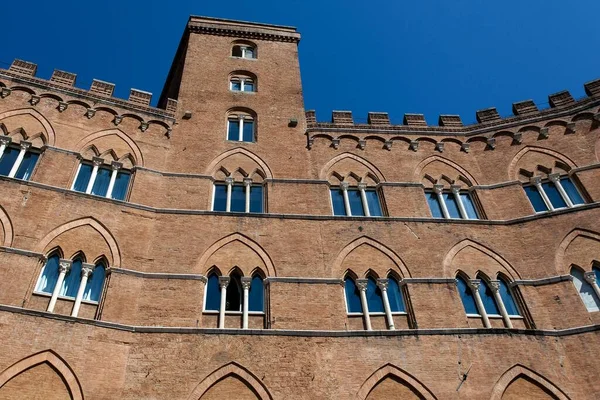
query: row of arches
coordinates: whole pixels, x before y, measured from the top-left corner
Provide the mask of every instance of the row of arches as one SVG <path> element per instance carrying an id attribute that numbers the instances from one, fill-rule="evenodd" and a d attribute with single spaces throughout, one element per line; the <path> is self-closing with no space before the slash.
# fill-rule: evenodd
<path id="1" fill-rule="evenodd" d="M 33 396 L 37 391 L 42 392 L 52 386 L 53 399 L 62 395 L 74 400 L 84 400 L 84 388 L 75 371 L 63 357 L 51 350 L 45 350 L 20 360 L 0 372 L 0 395 L 21 397 L 26 391 Z M 236 398 L 254 400 L 272 400 L 273 396 L 263 380 L 249 369 L 236 362 L 230 362 L 213 371 L 198 383 L 187 398 L 189 400 L 204 400 L 222 398 L 235 395 Z M 361 385 L 355 396 L 356 400 L 409 399 L 434 400 L 439 398 L 417 377 L 403 369 L 389 363 L 382 366 L 368 376 Z M 568 400 L 570 397 L 554 383 L 534 370 L 521 364 L 515 364 L 499 375 L 491 391 L 491 400 L 522 398 L 530 398 L 556 400 Z M 44 375 L 46 380 L 35 379 L 36 375 Z"/>

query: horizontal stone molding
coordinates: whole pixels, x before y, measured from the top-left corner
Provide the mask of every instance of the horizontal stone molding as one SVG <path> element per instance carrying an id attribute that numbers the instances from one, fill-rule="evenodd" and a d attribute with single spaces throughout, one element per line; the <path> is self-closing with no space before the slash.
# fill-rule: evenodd
<path id="1" fill-rule="evenodd" d="M 298 277 L 269 277 L 264 280 L 270 282 L 277 283 L 281 282 L 282 283 L 289 283 L 312 284 L 342 284 L 344 283 L 343 279 L 329 278 L 320 278 Z"/>
<path id="2" fill-rule="evenodd" d="M 289 42 L 298 43 L 300 40 L 300 36 L 295 27 L 266 24 L 236 21 L 224 19 L 203 17 L 191 16 L 188 23 L 187 28 L 190 32 L 213 35 L 262 40 Z"/>
<path id="3" fill-rule="evenodd" d="M 474 336 L 485 335 L 505 335 L 510 337 L 515 335 L 534 336 L 563 337 L 600 331 L 600 324 L 596 324 L 558 330 L 519 329 L 499 328 L 451 328 L 417 329 L 377 330 L 370 331 L 320 330 L 288 330 L 266 329 L 231 329 L 149 326 L 139 326 L 73 317 L 6 305 L 0 305 L 0 312 L 14 313 L 32 317 L 44 318 L 71 324 L 75 323 L 103 328 L 135 333 L 154 334 L 181 334 L 214 335 L 268 336 L 309 337 L 363 337 L 426 336 L 470 335 Z"/>
<path id="4" fill-rule="evenodd" d="M 0 251 L 3 252 L 15 254 L 30 257 L 38 258 L 45 261 L 46 257 L 44 254 L 27 250 L 19 249 L 17 248 L 0 246 Z"/>
<path id="5" fill-rule="evenodd" d="M 362 221 L 386 223 L 393 222 L 411 222 L 441 224 L 458 224 L 490 226 L 495 225 L 501 225 L 508 226 L 567 214 L 600 208 L 600 202 L 593 202 L 571 208 L 566 208 L 538 214 L 507 220 L 478 220 L 448 219 L 428 217 L 355 217 L 326 215 L 257 213 L 241 213 L 186 209 L 175 209 L 159 208 L 87 194 L 63 188 L 31 181 L 24 181 L 19 179 L 0 176 L 0 184 L 14 184 L 33 187 L 73 196 L 91 199 L 102 202 L 106 202 L 123 207 L 160 214 L 200 215 L 211 216 L 219 216 L 231 218 L 267 218 L 301 220 L 329 220 L 358 222 Z"/>
<path id="6" fill-rule="evenodd" d="M 400 285 L 413 284 L 452 284 L 456 283 L 456 279 L 452 278 L 442 278 L 433 277 L 429 278 L 405 278 L 400 281 Z"/>
<path id="7" fill-rule="evenodd" d="M 111 273 L 115 273 L 127 275 L 134 276 L 146 279 L 167 279 L 190 280 L 199 280 L 206 283 L 207 279 L 206 276 L 198 274 L 189 274 L 167 273 L 163 273 L 145 272 L 121 268 L 114 267 L 110 269 Z"/>
<path id="8" fill-rule="evenodd" d="M 572 281 L 573 277 L 570 275 L 561 275 L 557 276 L 551 277 L 529 280 L 516 280 L 510 283 L 510 286 L 539 286 L 552 284 L 567 281 Z"/>

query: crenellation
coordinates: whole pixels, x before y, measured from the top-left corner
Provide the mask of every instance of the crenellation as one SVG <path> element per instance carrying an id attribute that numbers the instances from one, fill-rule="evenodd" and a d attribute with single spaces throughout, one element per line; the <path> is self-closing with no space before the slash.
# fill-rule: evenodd
<path id="1" fill-rule="evenodd" d="M 166 111 L 176 114 L 178 105 L 178 101 L 174 99 L 168 98 L 167 101 L 166 107 Z"/>
<path id="2" fill-rule="evenodd" d="M 76 79 L 77 75 L 73 73 L 68 72 L 55 69 L 49 81 L 59 84 L 67 86 L 74 86 L 76 82 Z"/>
<path id="3" fill-rule="evenodd" d="M 442 127 L 462 127 L 463 125 L 461 118 L 459 115 L 455 115 L 443 114 L 445 115 L 440 115 L 438 119 L 438 125 Z"/>
<path id="4" fill-rule="evenodd" d="M 501 118 L 495 107 L 485 109 L 476 111 L 476 118 L 479 123 L 481 123 L 492 122 L 501 120 Z"/>
<path id="5" fill-rule="evenodd" d="M 351 111 L 333 111 L 332 114 L 332 123 L 336 124 L 337 125 L 353 125 L 354 123 Z"/>
<path id="6" fill-rule="evenodd" d="M 565 90 L 560 92 L 555 93 L 548 96 L 549 103 L 552 108 L 561 107 L 571 105 L 575 103 L 575 101 L 569 91 Z"/>
<path id="7" fill-rule="evenodd" d="M 15 73 L 28 76 L 35 76 L 37 69 L 37 64 L 22 60 L 18 59 L 15 59 L 9 68 L 9 70 Z"/>
<path id="8" fill-rule="evenodd" d="M 403 125 L 412 126 L 422 127 L 426 127 L 427 125 L 425 118 L 423 114 L 419 114 L 405 113 L 404 116 L 403 121 Z"/>
<path id="9" fill-rule="evenodd" d="M 383 125 L 385 126 L 390 125 L 390 121 L 388 113 L 382 112 L 369 112 L 368 115 L 368 124 L 373 125 Z"/>
<path id="10" fill-rule="evenodd" d="M 89 88 L 90 92 L 100 95 L 110 97 L 112 97 L 114 91 L 115 85 L 115 84 L 95 79 L 93 79 L 90 89 Z"/>
<path id="11" fill-rule="evenodd" d="M 309 125 L 313 125 L 317 123 L 316 115 L 316 111 L 314 110 L 307 110 L 305 113 L 306 123 Z"/>
<path id="12" fill-rule="evenodd" d="M 526 115 L 535 113 L 539 111 L 536 105 L 533 100 L 526 100 L 522 101 L 513 103 L 512 108 L 513 114 L 516 116 Z"/>
<path id="13" fill-rule="evenodd" d="M 152 93 L 136 89 L 131 89 L 130 92 L 129 98 L 128 100 L 133 103 L 139 104 L 145 106 L 149 106 L 152 98 Z"/>
<path id="14" fill-rule="evenodd" d="M 600 96 L 600 79 L 596 79 L 596 80 L 591 81 L 584 84 L 584 88 L 587 95 L 591 97 L 594 96 Z"/>

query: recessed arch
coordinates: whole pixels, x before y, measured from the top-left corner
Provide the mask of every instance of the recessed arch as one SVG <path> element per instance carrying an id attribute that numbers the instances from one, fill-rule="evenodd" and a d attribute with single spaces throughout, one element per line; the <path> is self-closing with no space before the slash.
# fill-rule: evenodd
<path id="1" fill-rule="evenodd" d="M 512 267 L 510 263 L 501 256 L 489 248 L 481 244 L 469 239 L 464 239 L 456 244 L 449 250 L 444 259 L 443 266 L 443 277 L 454 277 L 457 273 L 458 270 L 464 269 L 454 265 L 454 261 L 457 255 L 462 251 L 469 248 L 472 248 L 490 258 L 494 260 L 504 271 L 489 271 L 485 272 L 486 276 L 494 277 L 499 272 L 503 272 L 511 278 L 511 280 L 520 279 L 521 277 L 517 270 Z M 474 277 L 477 272 L 484 272 L 478 268 L 481 266 L 473 266 L 478 269 L 470 274 Z"/>
<path id="2" fill-rule="evenodd" d="M 206 174 L 211 175 L 215 174 L 219 168 L 221 163 L 227 158 L 231 157 L 237 154 L 241 154 L 253 160 L 262 170 L 267 179 L 273 179 L 273 174 L 268 166 L 260 157 L 253 153 L 243 148 L 236 148 L 227 151 L 223 153 L 214 159 L 209 165 L 206 170 Z M 231 171 L 235 170 L 235 168 L 230 168 Z"/>
<path id="3" fill-rule="evenodd" d="M 448 168 L 457 172 L 459 176 L 457 178 L 463 177 L 466 182 L 469 186 L 477 185 L 477 180 L 465 169 L 456 163 L 446 158 L 435 155 L 427 158 L 420 162 L 415 169 L 414 178 L 415 182 L 420 182 L 425 174 L 429 174 L 426 170 L 429 165 L 433 163 L 438 162 L 444 164 Z M 454 175 L 446 172 L 445 175 Z"/>
<path id="4" fill-rule="evenodd" d="M 520 164 L 524 156 L 530 153 L 539 153 L 548 156 L 553 160 L 558 161 L 567 166 L 569 170 L 578 167 L 571 159 L 564 155 L 556 151 L 540 147 L 532 146 L 526 146 L 517 153 L 514 157 L 509 164 L 508 171 L 508 175 L 509 179 L 515 180 L 519 180 L 519 171 L 523 168 Z"/>
<path id="5" fill-rule="evenodd" d="M 38 111 L 34 109 L 30 108 L 23 108 L 25 109 L 20 109 L 8 111 L 0 114 L 0 121 L 1 121 L 7 118 L 12 117 L 23 115 L 29 115 L 39 122 L 42 126 L 45 132 L 46 137 L 44 138 L 47 145 L 54 146 L 56 138 L 54 129 L 48 120 Z"/>
<path id="6" fill-rule="evenodd" d="M 374 165 L 370 162 L 363 158 L 357 155 L 350 153 L 343 153 L 333 158 L 325 164 L 321 170 L 320 175 L 320 179 L 327 180 L 334 171 L 334 167 L 339 163 L 345 160 L 352 160 L 368 171 L 363 174 L 359 174 L 363 177 L 370 173 L 371 176 L 376 177 L 378 182 L 385 182 L 386 180 L 384 176 L 380 170 Z M 341 175 L 347 175 L 345 172 Z"/>
<path id="7" fill-rule="evenodd" d="M 349 254 L 354 250 L 363 245 L 367 245 L 376 249 L 392 260 L 399 270 L 402 276 L 406 278 L 412 276 L 401 258 L 392 250 L 378 241 L 366 236 L 361 237 L 356 239 L 344 247 L 337 256 L 332 267 L 334 272 L 337 276 L 338 271 L 342 271 L 344 261 Z"/>
<path id="8" fill-rule="evenodd" d="M 85 217 L 64 224 L 54 229 L 43 238 L 39 243 L 36 249 L 36 252 L 43 253 L 49 244 L 56 238 L 63 233 L 76 228 L 84 226 L 89 226 L 101 235 L 106 242 L 111 252 L 112 258 L 112 265 L 117 267 L 121 265 L 121 257 L 119 248 L 115 239 L 108 229 L 98 221 L 91 217 Z"/>
<path id="9" fill-rule="evenodd" d="M 578 260 L 566 260 L 566 255 L 569 248 L 577 238 L 581 238 L 590 240 L 597 243 L 600 248 L 600 233 L 589 230 L 577 228 L 569 232 L 561 242 L 557 249 L 555 259 L 555 265 L 556 271 L 560 274 L 569 274 L 570 272 L 571 264 L 575 263 L 584 268 L 590 269 L 593 261 L 591 257 L 585 257 L 587 262 L 583 263 L 581 258 Z M 596 258 L 600 260 L 600 252 Z"/>
<path id="10" fill-rule="evenodd" d="M 234 233 L 217 241 L 206 250 L 201 257 L 196 266 L 196 270 L 203 272 L 213 267 L 212 263 L 208 265 L 211 258 L 218 250 L 231 243 L 238 242 L 251 249 L 262 261 L 267 271 L 266 270 L 268 276 L 277 276 L 275 267 L 271 259 L 265 250 L 257 243 L 251 239 L 239 233 Z M 231 266 L 236 265 L 233 262 Z"/>
<path id="11" fill-rule="evenodd" d="M 25 358 L 15 363 L 0 373 L 0 389 L 11 380 L 23 372 L 37 366 L 45 363 L 51 366 L 58 374 L 62 379 L 68 390 L 72 400 L 83 400 L 83 393 L 81 385 L 77 377 L 72 369 L 65 360 L 52 350 L 45 350 Z"/>
<path id="12" fill-rule="evenodd" d="M 131 154 L 137 166 L 144 166 L 144 161 L 143 156 L 141 151 L 137 144 L 126 134 L 122 130 L 118 129 L 108 129 L 91 134 L 83 138 L 77 143 L 75 147 L 76 151 L 81 152 L 85 149 L 89 147 L 93 142 L 99 139 L 106 138 L 111 136 L 115 136 L 123 140 L 126 144 L 129 149 L 128 154 Z"/>
<path id="13" fill-rule="evenodd" d="M 14 235 L 13 226 L 11 221 L 8 215 L 2 206 L 0 204 L 0 226 L 2 230 L 3 235 L 2 236 L 3 239 L 2 244 L 5 247 L 11 247 L 13 241 Z"/>
<path id="14" fill-rule="evenodd" d="M 407 386 L 420 397 L 425 400 L 435 400 L 438 398 L 415 377 L 403 370 L 391 364 L 386 364 L 369 376 L 361 386 L 356 397 L 359 400 L 365 400 L 371 391 L 382 381 L 389 377 L 394 377 L 398 379 Z"/>
<path id="15" fill-rule="evenodd" d="M 569 400 L 570 398 L 561 390 L 558 387 L 538 373 L 520 364 L 516 364 L 503 373 L 503 374 L 496 383 L 492 391 L 492 395 L 490 400 L 501 400 L 504 393 L 510 384 L 521 376 L 529 379 L 559 400 Z"/>
<path id="16" fill-rule="evenodd" d="M 232 376 L 238 378 L 249 387 L 260 400 L 272 400 L 272 397 L 264 384 L 252 373 L 247 369 L 235 362 L 231 362 L 214 371 L 201 381 L 192 392 L 188 398 L 188 400 L 198 400 L 214 385 L 226 378 Z"/>

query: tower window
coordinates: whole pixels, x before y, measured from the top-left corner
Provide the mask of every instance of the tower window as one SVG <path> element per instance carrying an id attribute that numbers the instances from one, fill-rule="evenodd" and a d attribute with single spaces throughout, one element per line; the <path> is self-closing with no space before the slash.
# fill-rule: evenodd
<path id="1" fill-rule="evenodd" d="M 432 215 L 435 218 L 458 219 L 480 219 L 472 197 L 470 193 L 466 191 L 462 191 L 457 187 L 453 186 L 451 190 L 444 190 L 443 185 L 434 185 L 434 190 L 426 192 L 427 201 Z"/>
<path id="2" fill-rule="evenodd" d="M 235 57 L 250 59 L 255 59 L 256 57 L 256 47 L 250 44 L 235 44 L 232 48 L 232 56 Z"/>
<path id="3" fill-rule="evenodd" d="M 243 113 L 239 113 L 235 114 L 230 114 L 228 117 L 227 136 L 227 140 L 231 141 L 250 142 L 254 142 L 255 138 L 255 120 L 251 115 Z"/>
<path id="4" fill-rule="evenodd" d="M 256 92 L 256 80 L 252 77 L 241 75 L 235 75 L 230 78 L 230 90 L 237 92 Z"/>
<path id="5" fill-rule="evenodd" d="M 539 176 L 531 178 L 529 185 L 524 186 L 524 190 L 536 213 L 556 210 L 566 208 L 570 208 L 586 203 L 574 182 L 567 176 L 560 177 L 559 174 L 550 174 L 546 180 Z"/>

